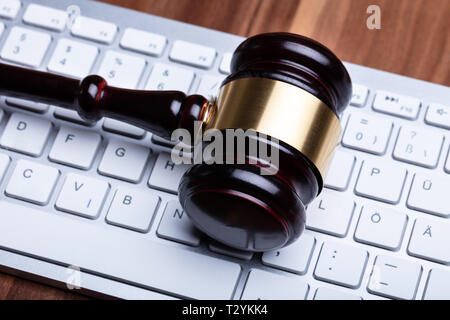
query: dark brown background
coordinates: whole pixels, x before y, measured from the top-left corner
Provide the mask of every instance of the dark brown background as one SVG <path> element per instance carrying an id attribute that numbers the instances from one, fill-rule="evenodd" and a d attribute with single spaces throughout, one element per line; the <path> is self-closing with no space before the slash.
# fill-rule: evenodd
<path id="1" fill-rule="evenodd" d="M 311 37 L 325 44 L 343 60 L 450 86 L 450 30 L 447 19 L 450 15 L 450 0 L 101 0 L 109 3 L 174 19 L 244 36 L 248 36 L 263 32 L 278 31 L 290 31 Z M 83 296 L 0 273 L 0 299 L 79 299 Z M 380 5 L 382 30 L 370 30 L 366 28 L 367 7 L 373 4 Z"/>

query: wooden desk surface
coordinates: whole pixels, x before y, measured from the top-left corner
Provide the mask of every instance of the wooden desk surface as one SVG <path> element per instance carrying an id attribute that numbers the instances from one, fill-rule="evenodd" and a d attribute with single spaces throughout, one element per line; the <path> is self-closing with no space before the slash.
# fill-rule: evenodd
<path id="1" fill-rule="evenodd" d="M 263 32 L 280 31 L 290 31 L 311 37 L 323 43 L 331 49 L 343 60 L 450 86 L 450 30 L 447 19 L 450 15 L 450 0 L 444 0 L 258 0 L 102 0 L 109 3 L 231 33 L 248 36 Z M 0 273 L 0 299 L 84 299 L 81 295 Z M 381 9 L 381 30 L 370 30 L 366 27 L 367 7 L 373 4 L 379 5 Z"/>

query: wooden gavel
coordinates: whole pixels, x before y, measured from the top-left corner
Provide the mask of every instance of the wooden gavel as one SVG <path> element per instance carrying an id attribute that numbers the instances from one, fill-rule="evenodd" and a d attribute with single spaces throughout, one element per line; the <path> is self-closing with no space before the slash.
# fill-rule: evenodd
<path id="1" fill-rule="evenodd" d="M 302 36 L 286 33 L 272 33 L 254 36 L 244 41 L 234 53 L 231 65 L 231 73 L 222 83 L 219 96 L 214 102 L 198 95 L 187 96 L 179 91 L 140 91 L 110 87 L 102 77 L 92 74 L 81 81 L 53 74 L 4 64 L 0 64 L 0 95 L 13 96 L 75 110 L 85 119 L 93 121 L 106 117 L 123 121 L 142 128 L 168 140 L 175 129 L 185 129 L 193 133 L 195 121 L 200 121 L 204 129 L 213 129 L 223 131 L 230 129 L 250 129 L 259 134 L 248 138 L 275 148 L 280 153 L 275 175 L 261 175 L 259 161 L 250 161 L 250 154 L 246 151 L 244 164 L 196 164 L 185 173 L 179 186 L 179 199 L 183 208 L 197 228 L 218 241 L 237 249 L 261 252 L 283 247 L 295 241 L 304 230 L 306 217 L 305 208 L 322 190 L 325 175 L 341 133 L 340 116 L 348 103 L 352 92 L 351 80 L 343 64 L 330 50 L 317 42 Z"/>

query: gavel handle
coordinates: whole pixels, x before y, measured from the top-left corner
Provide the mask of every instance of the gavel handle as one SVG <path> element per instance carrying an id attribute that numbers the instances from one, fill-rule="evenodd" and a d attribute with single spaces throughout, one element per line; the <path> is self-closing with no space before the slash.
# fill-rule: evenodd
<path id="1" fill-rule="evenodd" d="M 194 122 L 201 119 L 202 115 L 209 104 L 208 100 L 198 95 L 187 96 L 183 93 L 178 91 L 152 91 L 130 90 L 108 86 L 106 80 L 99 76 L 92 75 L 80 80 L 44 72 L 0 63 L 0 95 L 16 97 L 75 110 L 86 120 L 96 121 L 104 117 L 120 120 L 144 129 L 169 140 L 173 130 L 181 127 L 192 131 Z"/>

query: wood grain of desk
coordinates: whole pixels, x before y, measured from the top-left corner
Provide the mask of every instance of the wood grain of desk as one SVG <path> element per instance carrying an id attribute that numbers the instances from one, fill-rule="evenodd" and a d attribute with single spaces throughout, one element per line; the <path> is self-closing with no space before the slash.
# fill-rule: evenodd
<path id="1" fill-rule="evenodd" d="M 121 6 L 243 36 L 248 36 L 263 32 L 284 31 L 294 32 L 314 38 L 329 47 L 343 60 L 359 64 L 449 86 L 450 82 L 450 28 L 448 24 L 450 13 L 450 0 L 101 0 L 108 3 Z M 84 296 L 5 274 L 0 274 L 0 299 L 84 299 Z M 370 30 L 366 27 L 367 7 L 374 4 L 381 7 L 381 30 Z"/>

